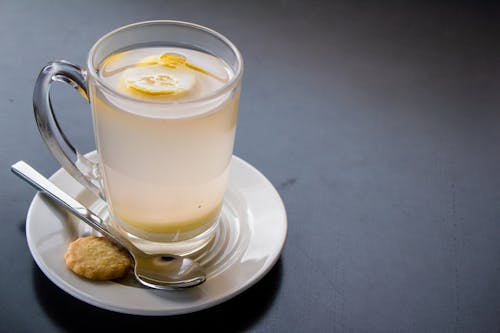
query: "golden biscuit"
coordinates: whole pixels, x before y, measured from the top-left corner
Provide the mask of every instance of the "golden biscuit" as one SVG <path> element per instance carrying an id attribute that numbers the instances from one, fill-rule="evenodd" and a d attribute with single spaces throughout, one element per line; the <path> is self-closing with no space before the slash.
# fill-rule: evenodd
<path id="1" fill-rule="evenodd" d="M 89 236 L 88 237 L 78 238 L 70 244 L 64 256 L 65 262 L 67 267 L 76 274 L 92 280 L 111 280 L 124 276 L 130 268 L 132 263 L 131 259 L 128 254 L 121 249 L 105 237 Z"/>

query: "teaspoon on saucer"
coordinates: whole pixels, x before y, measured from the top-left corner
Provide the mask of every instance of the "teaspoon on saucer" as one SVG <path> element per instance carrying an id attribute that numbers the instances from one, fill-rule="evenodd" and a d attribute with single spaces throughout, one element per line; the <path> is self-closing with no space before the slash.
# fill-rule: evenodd
<path id="1" fill-rule="evenodd" d="M 169 254 L 149 254 L 144 252 L 135 246 L 131 241 L 117 233 L 112 233 L 104 224 L 102 219 L 82 204 L 67 194 L 25 162 L 20 161 L 11 166 L 12 172 L 38 189 L 63 206 L 80 219 L 113 242 L 128 251 L 134 262 L 134 275 L 138 282 L 148 287 L 158 289 L 175 289 L 192 287 L 203 283 L 206 279 L 206 274 L 204 270 L 197 262 L 185 257 Z"/>

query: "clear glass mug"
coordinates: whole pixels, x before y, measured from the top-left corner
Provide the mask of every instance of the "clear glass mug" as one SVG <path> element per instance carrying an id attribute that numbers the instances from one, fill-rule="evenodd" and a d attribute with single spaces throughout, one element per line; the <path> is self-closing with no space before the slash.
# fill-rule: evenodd
<path id="1" fill-rule="evenodd" d="M 186 254 L 199 250 L 212 239 L 220 215 L 233 148 L 243 68 L 241 53 L 228 39 L 213 30 L 190 23 L 174 21 L 149 21 L 129 25 L 112 31 L 97 41 L 88 53 L 87 70 L 65 61 L 51 62 L 43 68 L 36 81 L 33 98 L 36 122 L 42 137 L 55 157 L 68 173 L 91 191 L 107 202 L 111 225 L 149 252 L 170 252 Z M 204 52 L 223 60 L 233 73 L 221 88 L 199 98 L 182 102 L 146 100 L 122 93 L 105 82 L 99 74 L 98 67 L 103 60 L 114 53 L 136 47 L 149 45 L 180 47 Z M 78 90 L 83 97 L 90 102 L 98 158 L 96 162 L 91 161 L 73 147 L 59 126 L 50 102 L 50 86 L 55 81 L 66 82 Z"/>

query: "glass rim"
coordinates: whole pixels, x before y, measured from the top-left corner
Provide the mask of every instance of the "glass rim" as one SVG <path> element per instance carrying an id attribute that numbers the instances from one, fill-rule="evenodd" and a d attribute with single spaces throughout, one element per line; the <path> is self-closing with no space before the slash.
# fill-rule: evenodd
<path id="1" fill-rule="evenodd" d="M 211 100 L 220 96 L 228 92 L 238 85 L 242 77 L 243 71 L 243 59 L 241 53 L 231 41 L 223 35 L 214 30 L 201 25 L 188 22 L 173 20 L 149 20 L 130 24 L 120 27 L 109 32 L 97 40 L 89 51 L 87 59 L 87 72 L 101 88 L 113 96 L 129 100 L 138 103 L 143 103 L 171 105 L 178 105 L 202 102 Z M 193 99 L 182 101 L 168 101 L 146 100 L 127 95 L 116 90 L 110 85 L 106 83 L 98 76 L 97 71 L 93 63 L 93 59 L 98 48 L 107 40 L 115 34 L 119 32 L 140 26 L 149 25 L 164 25 L 162 24 L 182 26 L 199 30 L 210 34 L 217 38 L 227 45 L 236 56 L 237 66 L 233 77 L 221 87 L 208 95 Z"/>

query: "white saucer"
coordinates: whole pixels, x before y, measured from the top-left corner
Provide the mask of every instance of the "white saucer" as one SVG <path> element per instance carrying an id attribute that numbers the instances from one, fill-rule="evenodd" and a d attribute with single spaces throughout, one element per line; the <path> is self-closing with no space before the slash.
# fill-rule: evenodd
<path id="1" fill-rule="evenodd" d="M 29 248 L 34 259 L 45 275 L 59 287 L 80 300 L 101 308 L 124 313 L 143 315 L 170 315 L 194 312 L 219 304 L 239 294 L 259 281 L 273 266 L 279 257 L 285 242 L 287 230 L 287 222 L 285 209 L 279 194 L 268 180 L 257 169 L 234 155 L 232 159 L 227 193 L 224 201 L 223 218 L 219 232 L 226 245 L 213 247 L 215 255 L 206 254 L 203 259 L 209 272 L 207 281 L 198 287 L 179 291 L 161 291 L 145 288 L 129 281 L 116 281 L 96 282 L 83 279 L 70 272 L 65 266 L 63 256 L 69 243 L 82 234 L 82 223 L 70 218 L 66 212 L 56 206 L 48 199 L 38 193 L 33 199 L 27 215 L 26 232 Z M 91 206 L 97 201 L 92 195 L 63 170 L 59 169 L 50 179 L 71 195 Z"/>

